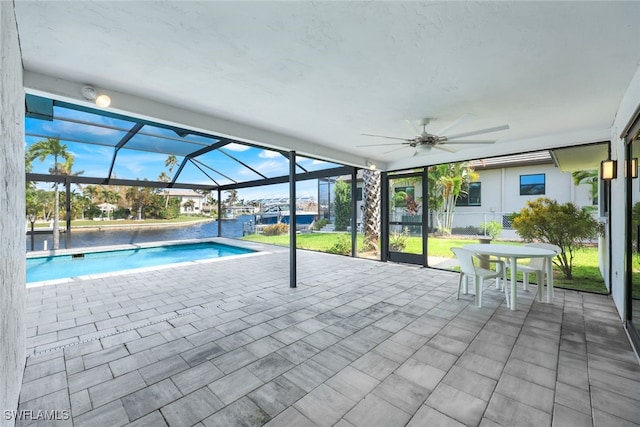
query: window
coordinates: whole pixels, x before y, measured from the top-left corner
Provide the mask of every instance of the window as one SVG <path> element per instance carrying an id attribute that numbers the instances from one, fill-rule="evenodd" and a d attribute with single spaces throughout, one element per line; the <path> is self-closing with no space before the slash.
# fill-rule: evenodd
<path id="1" fill-rule="evenodd" d="M 415 200 L 415 190 L 414 186 L 406 186 L 404 187 L 395 187 L 394 192 L 395 193 L 393 201 L 396 207 L 407 207 L 407 200 L 411 199 Z"/>
<path id="2" fill-rule="evenodd" d="M 456 201 L 456 206 L 481 206 L 481 182 L 473 182 L 469 183 L 468 187 L 465 192 L 460 194 Z"/>
<path id="3" fill-rule="evenodd" d="M 363 199 L 363 187 L 357 187 L 356 191 L 357 199 L 355 200 L 359 201 L 362 201 Z"/>
<path id="4" fill-rule="evenodd" d="M 545 174 L 534 174 L 532 175 L 520 175 L 520 195 L 545 195 Z"/>

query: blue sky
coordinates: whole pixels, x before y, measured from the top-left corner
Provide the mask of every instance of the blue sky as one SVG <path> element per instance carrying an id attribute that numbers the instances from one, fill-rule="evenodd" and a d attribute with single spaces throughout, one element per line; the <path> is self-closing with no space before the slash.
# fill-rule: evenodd
<path id="1" fill-rule="evenodd" d="M 59 138 L 75 157 L 73 171 L 83 171 L 82 176 L 105 178 L 108 174 L 116 145 L 136 123 L 128 121 L 55 106 L 53 121 L 26 118 L 26 148 L 46 137 Z M 181 137 L 171 130 L 153 126 L 145 125 L 117 154 L 112 176 L 122 179 L 144 179 L 156 181 L 163 171 L 172 178 L 178 170 L 177 165 L 171 173 L 165 163 L 169 152 L 175 153 L 179 166 L 187 154 L 215 143 L 215 139 L 192 135 Z M 220 185 L 232 183 L 231 179 L 240 182 L 262 179 L 260 175 L 231 158 L 234 157 L 267 177 L 283 176 L 289 173 L 288 159 L 277 152 L 231 143 L 220 149 L 197 157 L 196 165 L 188 161 L 176 182 L 183 183 L 215 185 L 207 174 Z M 288 184 L 239 190 L 239 198 L 244 199 L 278 197 L 288 195 Z M 297 163 L 308 170 L 317 170 L 338 166 L 332 163 L 298 156 Z M 317 196 L 317 181 L 311 180 L 298 183 L 297 190 L 299 196 Z M 42 162 L 36 159 L 32 164 L 34 173 L 48 173 L 54 158 L 49 158 Z"/>

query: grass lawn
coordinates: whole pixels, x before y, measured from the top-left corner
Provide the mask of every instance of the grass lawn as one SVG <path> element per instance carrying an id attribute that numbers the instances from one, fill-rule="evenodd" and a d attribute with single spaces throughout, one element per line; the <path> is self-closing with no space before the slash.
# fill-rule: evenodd
<path id="1" fill-rule="evenodd" d="M 310 233 L 298 234 L 296 237 L 297 248 L 325 252 L 336 243 L 341 236 L 346 236 L 350 238 L 350 233 Z M 259 234 L 254 234 L 241 238 L 244 240 L 248 240 L 257 242 L 282 246 L 289 246 L 289 236 L 288 234 L 276 236 L 266 236 Z M 358 247 L 361 247 L 363 243 L 363 236 L 359 234 L 358 237 Z"/>
<path id="2" fill-rule="evenodd" d="M 607 293 L 598 265 L 598 257 L 597 248 L 583 248 L 577 252 L 573 261 L 573 280 L 568 280 L 563 277 L 558 267 L 554 265 L 554 287 L 565 288 L 600 293 Z M 311 233 L 297 235 L 297 248 L 324 252 L 333 245 L 341 235 L 349 236 L 348 233 Z M 430 237 L 428 241 L 428 252 L 429 256 L 453 258 L 450 247 L 458 247 L 477 242 L 467 239 L 454 239 Z M 242 239 L 264 243 L 285 246 L 289 246 L 289 235 L 274 236 L 250 235 Z M 418 237 L 409 237 L 404 253 L 422 253 L 422 239 Z M 358 248 L 362 247 L 363 236 L 358 234 Z M 500 242 L 500 244 L 519 244 L 514 242 Z M 522 280 L 522 276 L 519 272 L 519 279 Z M 535 282 L 534 276 L 530 281 Z"/>

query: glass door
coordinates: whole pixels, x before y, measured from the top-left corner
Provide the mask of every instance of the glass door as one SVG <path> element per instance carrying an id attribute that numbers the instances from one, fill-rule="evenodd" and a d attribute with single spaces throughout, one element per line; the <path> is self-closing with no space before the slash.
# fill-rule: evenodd
<path id="1" fill-rule="evenodd" d="M 388 259 L 392 261 L 418 264 L 426 266 L 424 227 L 424 220 L 423 209 L 426 189 L 423 185 L 425 171 L 421 169 L 405 173 L 398 173 L 388 176 L 388 229 L 389 233 L 388 244 Z"/>
<path id="2" fill-rule="evenodd" d="M 636 349 L 640 350 L 640 184 L 637 176 L 638 170 L 637 163 L 640 153 L 640 123 L 636 123 L 632 128 L 631 136 L 627 147 L 626 177 L 628 207 L 627 214 L 628 233 L 627 252 L 627 287 L 626 291 L 627 313 L 627 321 L 629 332 Z"/>

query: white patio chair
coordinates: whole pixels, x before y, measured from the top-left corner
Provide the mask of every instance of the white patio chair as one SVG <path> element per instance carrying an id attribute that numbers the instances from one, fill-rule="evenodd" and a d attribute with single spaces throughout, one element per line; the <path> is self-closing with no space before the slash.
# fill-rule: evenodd
<path id="1" fill-rule="evenodd" d="M 468 278 L 472 276 L 474 280 L 475 296 L 475 304 L 478 308 L 482 306 L 482 291 L 485 280 L 493 278 L 497 279 L 501 277 L 506 299 L 507 307 L 510 305 L 510 299 L 508 293 L 508 286 L 505 286 L 506 282 L 506 270 L 504 261 L 492 259 L 487 261 L 496 264 L 496 270 L 487 269 L 477 266 L 474 260 L 479 258 L 472 252 L 462 248 L 454 248 L 450 249 L 455 255 L 458 260 L 461 269 L 456 300 L 460 298 L 460 292 L 464 280 L 464 293 L 467 293 Z"/>
<path id="2" fill-rule="evenodd" d="M 537 292 L 539 300 L 542 300 L 543 288 L 546 281 L 545 258 L 531 258 L 528 264 L 517 264 L 517 271 L 521 271 L 523 274 L 523 289 L 526 290 L 529 283 L 529 274 L 536 274 Z M 545 243 L 529 243 L 524 246 L 553 250 L 557 254 L 561 253 L 561 248 L 556 245 Z M 553 288 L 551 291 L 551 295 L 553 295 Z M 551 258 L 548 262 L 552 262 Z"/>

